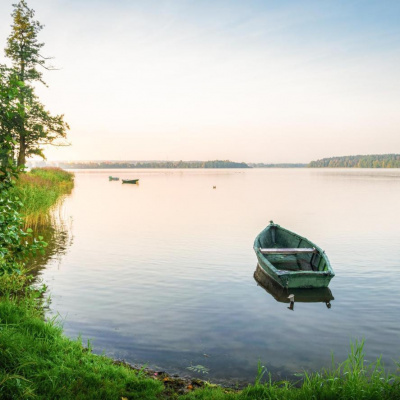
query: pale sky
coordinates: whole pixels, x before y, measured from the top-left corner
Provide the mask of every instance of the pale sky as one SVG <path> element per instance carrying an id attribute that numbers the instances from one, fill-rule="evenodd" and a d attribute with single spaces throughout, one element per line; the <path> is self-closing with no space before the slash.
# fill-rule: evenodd
<path id="1" fill-rule="evenodd" d="M 307 162 L 325 157 L 356 154 L 400 153 L 400 1 L 302 0 L 282 1 L 220 0 L 26 0 L 36 12 L 36 19 L 45 25 L 38 40 L 44 42 L 43 55 L 55 57 L 52 63 L 61 70 L 44 73 L 44 79 L 50 87 L 37 89 L 41 100 L 51 112 L 64 114 L 71 127 L 69 134 L 70 147 L 46 150 L 48 160 L 156 160 L 196 160 L 229 159 L 234 161 L 275 163 L 284 162 Z M 4 48 L 10 32 L 12 5 L 16 0 L 0 0 L 0 47 Z M 0 53 L 0 62 L 5 62 L 4 52 Z"/>

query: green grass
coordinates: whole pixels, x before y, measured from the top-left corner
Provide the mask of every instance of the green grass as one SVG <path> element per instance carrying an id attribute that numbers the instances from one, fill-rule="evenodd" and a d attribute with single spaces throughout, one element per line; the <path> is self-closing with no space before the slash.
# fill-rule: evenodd
<path id="1" fill-rule="evenodd" d="M 49 223 L 51 219 L 51 211 L 65 195 L 70 193 L 74 184 L 74 175 L 59 168 L 36 168 L 25 174 L 21 174 L 14 189 L 15 192 L 23 203 L 21 214 L 25 220 L 26 226 L 32 227 Z"/>

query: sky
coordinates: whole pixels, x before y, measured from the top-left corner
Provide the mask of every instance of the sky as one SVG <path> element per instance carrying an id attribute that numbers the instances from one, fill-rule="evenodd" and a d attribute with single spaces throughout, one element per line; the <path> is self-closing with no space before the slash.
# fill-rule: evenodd
<path id="1" fill-rule="evenodd" d="M 400 1 L 304 0 L 267 1 L 248 0 L 26 0 L 36 12 L 35 18 L 45 25 L 38 38 L 44 44 L 42 55 L 55 57 L 50 63 L 60 70 L 43 72 L 48 87 L 38 86 L 37 94 L 50 112 L 64 115 L 71 128 L 67 136 L 72 146 L 46 149 L 47 160 L 202 160 L 227 159 L 239 162 L 306 162 L 326 157 L 357 154 L 400 153 Z M 0 0 L 0 49 L 4 48 L 10 32 L 12 5 L 17 0 Z M 0 63 L 9 62 L 0 51 Z"/>

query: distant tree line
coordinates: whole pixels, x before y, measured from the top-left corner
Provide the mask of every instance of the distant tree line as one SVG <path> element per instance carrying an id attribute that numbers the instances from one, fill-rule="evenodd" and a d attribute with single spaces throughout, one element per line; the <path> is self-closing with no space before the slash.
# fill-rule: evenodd
<path id="1" fill-rule="evenodd" d="M 382 154 L 380 155 L 363 155 L 347 156 L 326 158 L 319 160 L 310 162 L 307 167 L 314 168 L 400 168 L 400 154 Z"/>
<path id="2" fill-rule="evenodd" d="M 308 166 L 308 164 L 296 163 L 282 163 L 274 164 L 254 163 L 248 163 L 249 166 L 253 168 L 303 168 Z"/>
<path id="3" fill-rule="evenodd" d="M 240 163 L 227 160 L 215 160 L 213 161 L 153 161 L 131 162 L 110 162 L 106 161 L 98 162 L 74 162 L 60 163 L 60 167 L 74 169 L 103 169 L 136 168 L 138 169 L 143 168 L 165 168 L 163 169 L 190 168 L 251 168 L 245 163 Z"/>

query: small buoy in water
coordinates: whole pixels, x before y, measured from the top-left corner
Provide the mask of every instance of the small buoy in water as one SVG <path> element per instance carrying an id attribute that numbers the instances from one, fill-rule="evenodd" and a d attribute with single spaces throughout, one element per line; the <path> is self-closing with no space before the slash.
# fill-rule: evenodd
<path id="1" fill-rule="evenodd" d="M 213 186 L 213 189 L 216 189 L 216 186 Z"/>

